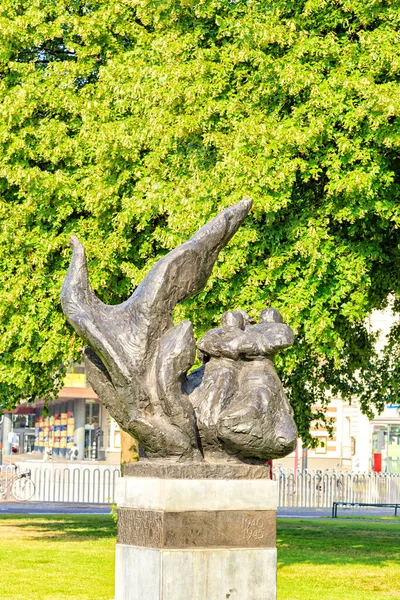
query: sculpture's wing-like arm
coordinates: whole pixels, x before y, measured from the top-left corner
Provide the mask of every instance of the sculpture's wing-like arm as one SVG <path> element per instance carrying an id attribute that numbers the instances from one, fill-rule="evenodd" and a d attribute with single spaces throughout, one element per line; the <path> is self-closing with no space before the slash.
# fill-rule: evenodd
<path id="1" fill-rule="evenodd" d="M 114 337 L 110 329 L 113 319 L 113 306 L 109 306 L 100 301 L 94 294 L 89 281 L 85 251 L 83 246 L 75 236 L 71 236 L 70 243 L 73 250 L 72 260 L 63 284 L 60 297 L 63 311 L 70 323 L 83 340 L 101 357 L 111 375 L 116 383 L 123 383 L 123 380 L 129 380 L 131 375 L 124 359 L 125 350 L 121 344 L 115 343 Z M 117 327 L 121 324 L 116 322 Z"/>
<path id="2" fill-rule="evenodd" d="M 235 205 L 224 210 L 197 232 L 194 236 L 159 260 L 138 287 L 126 304 L 139 303 L 146 306 L 148 312 L 154 312 L 158 315 L 165 310 L 170 315 L 176 304 L 188 298 L 202 289 L 205 285 L 220 252 L 226 245 L 235 233 L 247 215 L 252 205 L 252 199 L 245 199 Z"/>
<path id="3" fill-rule="evenodd" d="M 206 283 L 220 251 L 228 242 L 237 230 L 251 208 L 252 202 L 250 198 L 224 210 L 201 229 L 189 240 L 159 260 L 128 300 L 121 304 L 113 306 L 104 305 L 95 295 L 89 282 L 84 248 L 76 237 L 71 237 L 73 256 L 61 293 L 61 300 L 64 312 L 69 321 L 76 330 L 103 359 L 108 369 L 117 365 L 124 377 L 129 375 L 125 367 L 126 363 L 140 365 L 154 350 L 154 346 L 166 330 L 173 326 L 171 319 L 171 313 L 177 303 L 189 297 L 202 289 Z M 119 333 L 121 337 L 115 335 L 116 329 L 120 329 Z"/>

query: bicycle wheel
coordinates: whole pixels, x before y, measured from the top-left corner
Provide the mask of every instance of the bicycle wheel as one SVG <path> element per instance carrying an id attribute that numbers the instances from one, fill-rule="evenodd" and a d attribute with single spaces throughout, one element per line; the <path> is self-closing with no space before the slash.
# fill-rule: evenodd
<path id="1" fill-rule="evenodd" d="M 20 477 L 14 481 L 11 490 L 12 494 L 17 500 L 24 501 L 30 500 L 33 496 L 35 492 L 35 486 L 32 480 L 26 477 Z"/>

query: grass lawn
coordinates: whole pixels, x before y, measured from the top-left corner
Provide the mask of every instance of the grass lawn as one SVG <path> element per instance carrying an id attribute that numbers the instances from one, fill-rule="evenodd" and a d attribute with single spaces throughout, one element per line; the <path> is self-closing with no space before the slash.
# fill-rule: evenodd
<path id="1" fill-rule="evenodd" d="M 116 526 L 109 515 L 0 515 L 0 600 L 111 600 L 114 596 L 114 561 Z"/>
<path id="2" fill-rule="evenodd" d="M 341 520 L 310 520 L 278 519 L 278 600 L 400 600 L 400 522 L 377 522 Z"/>
<path id="3" fill-rule="evenodd" d="M 278 519 L 278 600 L 400 600 L 400 523 L 336 520 L 312 520 Z M 114 557 L 116 528 L 110 516 L 104 515 L 50 515 L 46 516 L 0 515 L 0 600 L 112 600 L 114 591 Z"/>

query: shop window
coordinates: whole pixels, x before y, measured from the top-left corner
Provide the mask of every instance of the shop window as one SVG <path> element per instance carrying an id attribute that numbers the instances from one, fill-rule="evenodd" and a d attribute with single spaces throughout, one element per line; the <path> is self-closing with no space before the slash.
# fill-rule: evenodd
<path id="1" fill-rule="evenodd" d="M 388 442 L 387 451 L 388 471 L 394 473 L 400 473 L 400 426 L 397 424 L 390 424 L 388 427 Z"/>
<path id="2" fill-rule="evenodd" d="M 376 469 L 377 459 L 379 458 L 380 470 L 391 473 L 400 473 L 400 425 L 391 423 L 390 424 L 374 425 L 372 435 L 372 446 L 374 471 Z"/>
<path id="3" fill-rule="evenodd" d="M 93 401 L 92 402 L 87 400 L 85 407 L 85 425 L 92 427 L 99 427 L 100 405 Z"/>
<path id="4" fill-rule="evenodd" d="M 387 429 L 385 425 L 377 425 L 379 426 L 374 426 L 372 435 L 372 439 L 373 453 L 381 453 L 385 447 L 386 443 Z"/>
<path id="5" fill-rule="evenodd" d="M 23 452 L 26 453 L 31 453 L 34 451 L 35 441 L 35 435 L 33 434 L 24 434 L 23 445 Z"/>
<path id="6" fill-rule="evenodd" d="M 14 414 L 13 413 L 12 418 L 13 429 L 35 428 L 35 415 L 33 414 L 20 415 L 18 414 Z"/>
<path id="7" fill-rule="evenodd" d="M 102 433 L 99 429 L 100 417 L 100 405 L 94 401 L 86 400 L 85 409 L 85 458 L 98 458 L 98 452 L 99 448 L 102 444 Z"/>

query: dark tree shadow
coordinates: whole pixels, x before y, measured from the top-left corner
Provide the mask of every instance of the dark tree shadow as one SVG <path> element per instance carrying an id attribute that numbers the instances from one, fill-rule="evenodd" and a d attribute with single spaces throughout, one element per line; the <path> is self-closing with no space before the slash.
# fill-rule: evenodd
<path id="1" fill-rule="evenodd" d="M 85 541 L 93 539 L 116 537 L 117 528 L 111 516 L 102 514 L 90 515 L 33 515 L 10 514 L 6 515 L 0 515 L 0 523 L 6 524 L 8 520 L 12 526 L 25 531 L 25 535 L 29 535 L 30 530 L 32 539 L 42 539 L 58 541 L 72 540 L 77 541 L 81 540 Z"/>

